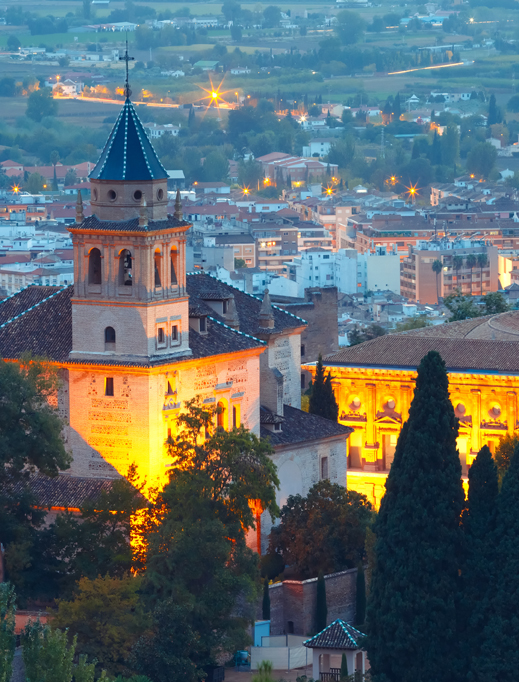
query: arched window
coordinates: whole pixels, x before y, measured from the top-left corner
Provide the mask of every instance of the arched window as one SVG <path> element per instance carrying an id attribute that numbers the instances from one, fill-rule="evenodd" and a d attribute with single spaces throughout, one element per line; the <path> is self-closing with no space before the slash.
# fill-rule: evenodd
<path id="1" fill-rule="evenodd" d="M 154 273 L 155 287 L 162 287 L 161 278 L 161 255 L 160 250 L 156 249 L 154 256 Z"/>
<path id="2" fill-rule="evenodd" d="M 177 276 L 178 264 L 178 251 L 176 247 L 171 247 L 171 284 L 178 284 Z"/>
<path id="3" fill-rule="evenodd" d="M 113 327 L 105 327 L 104 333 L 105 341 L 105 350 L 115 350 L 116 337 L 116 333 Z"/>
<path id="4" fill-rule="evenodd" d="M 89 264 L 88 283 L 92 285 L 97 285 L 101 284 L 101 254 L 99 248 L 93 248 L 89 254 Z"/>
<path id="5" fill-rule="evenodd" d="M 118 280 L 119 286 L 132 286 L 133 279 L 132 270 L 132 256 L 130 250 L 124 249 L 126 250 L 121 251 L 119 258 L 119 276 Z"/>
<path id="6" fill-rule="evenodd" d="M 240 425 L 240 406 L 238 405 L 233 405 L 232 411 L 233 419 L 233 428 L 238 428 Z"/>
<path id="7" fill-rule="evenodd" d="M 217 428 L 221 430 L 225 429 L 226 425 L 226 411 L 225 404 L 220 401 L 217 405 Z"/>

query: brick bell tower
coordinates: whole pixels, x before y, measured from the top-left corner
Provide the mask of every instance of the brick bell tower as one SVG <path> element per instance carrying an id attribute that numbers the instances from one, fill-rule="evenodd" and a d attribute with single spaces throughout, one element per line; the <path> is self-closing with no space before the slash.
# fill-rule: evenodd
<path id="1" fill-rule="evenodd" d="M 126 100 L 98 162 L 90 177 L 92 216 L 85 218 L 80 192 L 77 200 L 76 223 L 69 227 L 74 247 L 74 294 L 72 302 L 73 340 L 71 359 L 105 362 L 109 361 L 147 363 L 172 356 L 189 355 L 189 323 L 185 265 L 185 234 L 191 225 L 183 220 L 180 196 L 178 192 L 173 216 L 167 213 L 167 173 L 158 158 L 130 99 L 130 89 L 126 83 Z"/>

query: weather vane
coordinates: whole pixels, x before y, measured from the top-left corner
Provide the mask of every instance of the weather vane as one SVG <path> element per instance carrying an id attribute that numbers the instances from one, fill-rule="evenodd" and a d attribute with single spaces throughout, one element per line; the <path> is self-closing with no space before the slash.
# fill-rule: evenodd
<path id="1" fill-rule="evenodd" d="M 130 57 L 128 51 L 128 35 L 126 32 L 126 48 L 124 56 L 119 58 L 120 61 L 125 61 L 126 65 L 126 76 L 124 93 L 126 98 L 129 99 L 131 95 L 131 90 L 129 84 L 129 61 L 133 61 L 135 57 Z"/>

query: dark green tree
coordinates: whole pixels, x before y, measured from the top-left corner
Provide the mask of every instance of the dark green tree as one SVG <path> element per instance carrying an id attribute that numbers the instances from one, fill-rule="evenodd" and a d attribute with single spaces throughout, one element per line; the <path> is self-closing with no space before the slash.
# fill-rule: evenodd
<path id="1" fill-rule="evenodd" d="M 356 582 L 356 612 L 355 621 L 356 625 L 360 627 L 364 624 L 366 615 L 366 589 L 364 568 L 362 563 L 359 563 L 357 571 Z"/>
<path id="2" fill-rule="evenodd" d="M 347 654 L 343 653 L 341 658 L 340 677 L 341 682 L 346 681 L 349 677 L 347 661 L 346 655 Z"/>
<path id="3" fill-rule="evenodd" d="M 14 35 L 10 35 L 7 41 L 7 46 L 10 51 L 16 51 L 21 47 L 21 43 L 19 39 Z"/>
<path id="4" fill-rule="evenodd" d="M 496 101 L 495 95 L 492 94 L 489 101 L 489 105 L 487 122 L 487 126 L 490 126 L 502 122 L 502 114 L 501 109 L 497 106 Z"/>
<path id="5" fill-rule="evenodd" d="M 490 680 L 494 682 L 511 682 L 516 680 L 519 666 L 519 623 L 517 617 L 517 605 L 519 597 L 519 572 L 516 568 L 519 564 L 519 448 L 516 449 L 504 478 L 496 507 L 496 522 L 494 536 L 497 544 L 495 548 L 493 577 L 490 587 L 489 619 L 484 631 L 480 654 L 472 664 L 472 672 L 476 672 L 478 680 Z"/>
<path id="6" fill-rule="evenodd" d="M 495 459 L 499 477 L 502 478 L 508 469 L 515 450 L 519 443 L 519 435 L 515 432 L 512 434 L 506 434 L 502 436 L 495 452 Z"/>
<path id="7" fill-rule="evenodd" d="M 509 306 L 501 292 L 488 292 L 484 297 L 483 301 L 485 309 L 485 314 L 494 314 L 506 312 L 509 310 Z"/>
<path id="8" fill-rule="evenodd" d="M 463 646 L 466 650 L 467 662 L 467 669 L 474 668 L 470 679 L 479 680 L 477 668 L 479 656 L 483 642 L 483 633 L 490 614 L 489 605 L 492 595 L 493 561 L 496 506 L 498 494 L 498 481 L 497 468 L 488 446 L 482 446 L 469 471 L 469 486 L 467 502 L 462 518 L 462 526 L 464 533 L 464 550 L 461 568 L 461 593 L 459 622 L 461 627 L 460 638 Z"/>
<path id="9" fill-rule="evenodd" d="M 31 93 L 28 99 L 26 112 L 26 116 L 37 122 L 39 122 L 45 117 L 57 115 L 58 107 L 57 100 L 53 99 L 52 90 L 49 88 L 43 88 L 32 92 Z"/>
<path id="10" fill-rule="evenodd" d="M 343 45 L 350 45 L 359 41 L 362 37 L 367 24 L 362 17 L 357 13 L 349 10 L 343 10 L 337 14 L 337 22 L 335 25 L 335 32 Z"/>
<path id="11" fill-rule="evenodd" d="M 367 614 L 367 647 L 373 679 L 388 682 L 451 682 L 458 678 L 460 661 L 456 645 L 456 602 L 458 591 L 459 550 L 461 538 L 460 519 L 464 498 L 461 476 L 461 467 L 456 445 L 458 425 L 449 396 L 448 379 L 444 361 L 436 351 L 431 351 L 422 360 L 418 368 L 415 391 L 408 418 L 399 436 L 393 464 L 386 482 L 386 490 L 375 526 L 376 536 L 376 564 L 373 571 Z M 402 666 L 402 657 L 412 649 L 414 655 Z"/>
<path id="12" fill-rule="evenodd" d="M 270 605 L 269 582 L 267 576 L 264 580 L 263 592 L 262 609 L 262 616 L 263 620 L 270 620 Z"/>
<path id="13" fill-rule="evenodd" d="M 338 405 L 333 390 L 331 373 L 325 374 L 321 355 L 319 355 L 318 361 L 316 367 L 316 373 L 312 383 L 312 392 L 310 396 L 309 407 L 309 412 L 326 418 L 335 421 L 338 419 Z"/>
<path id="14" fill-rule="evenodd" d="M 299 575 L 305 578 L 313 578 L 321 571 L 328 573 L 355 567 L 363 557 L 366 532 L 372 516 L 372 506 L 364 495 L 325 480 L 313 485 L 306 497 L 298 495 L 290 496 L 281 511 L 281 522 L 271 531 L 269 553 L 281 555 L 284 565 L 290 566 Z"/>
<path id="15" fill-rule="evenodd" d="M 152 630 L 136 647 L 135 664 L 139 672 L 149 675 L 155 682 L 176 681 L 193 682 L 199 679 L 205 667 L 214 665 L 221 651 L 234 651 L 247 643 L 246 624 L 253 615 L 253 604 L 260 584 L 257 556 L 246 546 L 246 532 L 256 524 L 252 503 L 258 504 L 275 518 L 278 513 L 274 489 L 278 484 L 269 444 L 242 427 L 228 431 L 213 428 L 216 413 L 194 400 L 187 403 L 187 411 L 177 418 L 176 435 L 168 439 L 169 455 L 175 466 L 171 470 L 169 483 L 158 497 L 149 519 L 144 538 L 146 572 L 143 589 L 147 603 L 154 610 Z M 174 658 L 176 667 L 170 668 Z M 163 610 L 166 603 L 170 611 Z"/>
<path id="16" fill-rule="evenodd" d="M 471 148 L 467 155 L 467 160 L 466 167 L 469 172 L 487 178 L 493 169 L 497 159 L 497 149 L 487 142 L 480 142 Z"/>
<path id="17" fill-rule="evenodd" d="M 127 675 L 131 672 L 127 664 L 133 647 L 148 625 L 148 621 L 139 592 L 142 582 L 142 576 L 127 575 L 122 578 L 98 577 L 93 580 L 82 578 L 77 585 L 73 598 L 69 600 L 57 600 L 58 609 L 53 615 L 51 623 L 53 628 L 59 628 L 68 632 L 69 636 L 77 637 L 79 651 L 96 661 L 99 672 L 104 669 L 110 676 Z"/>
<path id="18" fill-rule="evenodd" d="M 316 592 L 315 622 L 314 628 L 316 633 L 321 632 L 327 626 L 327 606 L 326 587 L 324 575 L 321 571 L 318 576 Z"/>
<path id="19" fill-rule="evenodd" d="M 12 666 L 15 653 L 15 595 L 13 587 L 8 583 L 4 582 L 0 584 L 0 682 L 10 682 L 12 675 Z"/>
<path id="20" fill-rule="evenodd" d="M 481 307 L 477 306 L 473 298 L 469 296 L 464 296 L 459 289 L 457 292 L 451 294 L 444 299 L 444 304 L 451 313 L 451 315 L 448 322 L 457 321 L 479 317 L 482 313 Z"/>
<path id="21" fill-rule="evenodd" d="M 62 437 L 62 422 L 53 401 L 56 395 L 58 378 L 54 370 L 45 363 L 28 358 L 20 363 L 0 362 L 0 399 L 2 406 L 0 413 L 0 542 L 5 546 L 5 564 L 7 577 L 16 588 L 20 583 L 20 571 L 35 558 L 31 559 L 30 552 L 35 540 L 36 529 L 42 524 L 46 512 L 38 508 L 38 502 L 28 485 L 31 473 L 37 470 L 44 474 L 53 477 L 69 466 L 70 458 L 65 449 Z"/>
<path id="22" fill-rule="evenodd" d="M 59 162 L 60 158 L 59 151 L 55 150 L 50 153 L 50 161 L 53 167 L 53 183 L 52 188 L 54 191 L 58 191 L 58 187 L 56 171 L 56 166 Z"/>

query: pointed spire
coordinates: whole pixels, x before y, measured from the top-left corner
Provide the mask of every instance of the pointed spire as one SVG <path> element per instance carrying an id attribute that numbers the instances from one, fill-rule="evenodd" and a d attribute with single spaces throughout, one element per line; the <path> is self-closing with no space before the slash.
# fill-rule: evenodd
<path id="1" fill-rule="evenodd" d="M 234 329 L 239 330 L 240 322 L 234 296 L 235 295 L 231 295 L 228 301 L 227 311 L 225 315 L 225 320 L 227 325 Z"/>
<path id="2" fill-rule="evenodd" d="M 275 324 L 273 311 L 268 289 L 265 289 L 264 295 L 258 318 L 259 327 L 264 328 L 273 329 Z"/>
<path id="3" fill-rule="evenodd" d="M 174 216 L 178 221 L 182 221 L 183 219 L 182 203 L 181 200 L 180 189 L 177 189 L 175 204 Z"/>
<path id="4" fill-rule="evenodd" d="M 82 222 L 83 222 L 85 215 L 84 217 L 84 212 L 82 198 L 81 190 L 79 189 L 77 194 L 76 211 L 76 223 L 78 224 Z"/>
<path id="5" fill-rule="evenodd" d="M 147 205 L 144 192 L 143 191 L 140 204 L 139 215 L 139 228 L 148 228 L 148 214 Z"/>

